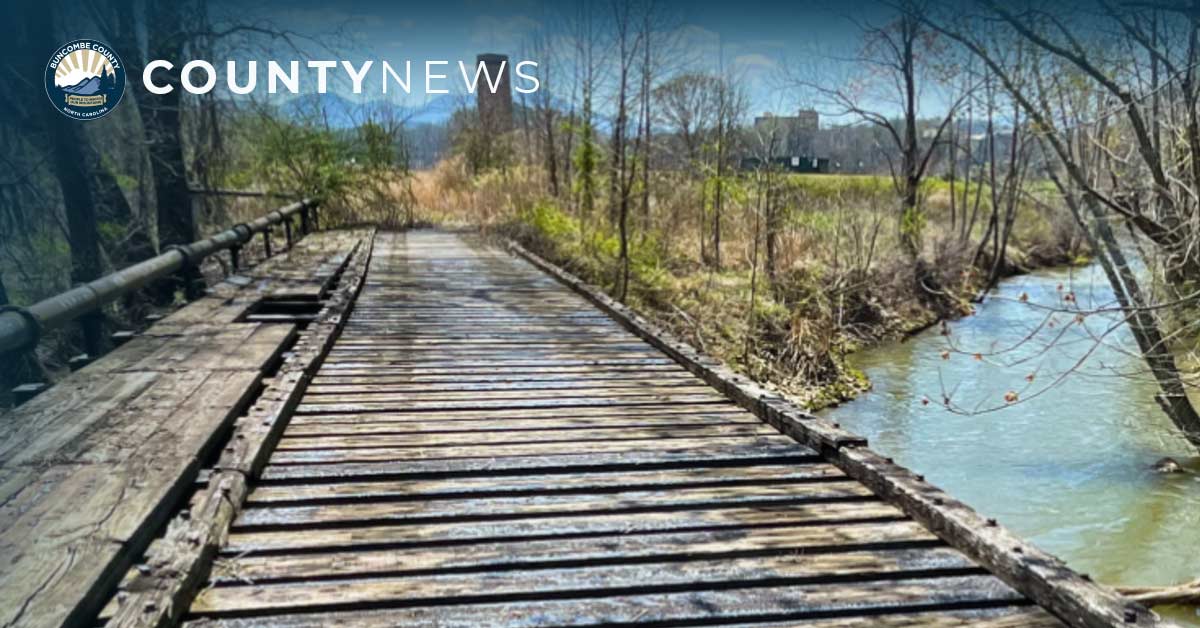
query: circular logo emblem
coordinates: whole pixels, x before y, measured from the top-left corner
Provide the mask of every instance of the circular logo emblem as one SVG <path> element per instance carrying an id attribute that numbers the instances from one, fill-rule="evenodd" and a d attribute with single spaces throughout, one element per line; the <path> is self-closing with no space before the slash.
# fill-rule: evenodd
<path id="1" fill-rule="evenodd" d="M 110 113 L 120 101 L 126 87 L 126 76 L 125 67 L 115 52 L 102 42 L 89 39 L 80 39 L 68 43 L 53 52 L 48 62 L 45 73 L 45 85 L 47 95 L 56 108 L 66 116 L 80 120 L 97 119 Z"/>

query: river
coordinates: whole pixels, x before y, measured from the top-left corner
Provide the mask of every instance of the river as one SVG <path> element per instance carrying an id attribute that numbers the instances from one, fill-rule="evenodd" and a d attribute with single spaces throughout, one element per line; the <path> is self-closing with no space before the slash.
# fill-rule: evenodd
<path id="1" fill-rule="evenodd" d="M 1148 380 L 1127 329 L 1114 322 L 1115 314 L 1091 314 L 1080 321 L 1072 314 L 1051 315 L 1039 305 L 1071 303 L 1064 296 L 1070 292 L 1080 309 L 1111 305 L 1112 293 L 1098 265 L 1070 269 L 1054 269 L 1005 280 L 972 316 L 948 324 L 948 335 L 936 327 L 906 340 L 856 354 L 851 360 L 873 382 L 873 389 L 852 401 L 822 412 L 870 441 L 872 448 L 923 474 L 950 493 L 1101 582 L 1114 585 L 1169 585 L 1200 577 L 1200 461 L 1153 399 L 1154 386 Z M 1191 473 L 1165 475 L 1152 469 L 1157 460 L 1167 456 L 1178 458 Z M 1159 609 L 1177 620 L 1200 627 L 1200 614 L 1194 609 Z M 945 392 L 959 413 L 942 406 Z M 1109 328 L 1116 328 L 1099 343 L 1096 338 Z M 1018 396 L 1014 404 L 1004 398 L 1012 391 Z"/>

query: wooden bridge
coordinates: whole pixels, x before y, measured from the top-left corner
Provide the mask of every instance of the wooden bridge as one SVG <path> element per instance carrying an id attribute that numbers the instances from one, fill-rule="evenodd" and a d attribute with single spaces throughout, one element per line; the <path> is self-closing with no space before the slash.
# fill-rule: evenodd
<path id="1" fill-rule="evenodd" d="M 4 626 L 562 626 L 1057 626 L 1161 625 L 1150 611 L 1087 579 L 870 449 L 863 440 L 801 410 L 670 337 L 634 313 L 523 250 L 486 245 L 474 235 L 432 231 L 381 233 L 360 229 L 311 234 L 289 251 L 232 278 L 0 419 L 0 620 Z"/>

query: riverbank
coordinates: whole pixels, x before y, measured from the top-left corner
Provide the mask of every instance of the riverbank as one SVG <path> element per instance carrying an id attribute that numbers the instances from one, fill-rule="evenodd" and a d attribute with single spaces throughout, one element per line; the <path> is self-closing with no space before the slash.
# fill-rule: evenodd
<path id="1" fill-rule="evenodd" d="M 1045 313 L 1021 301 L 1049 302 L 1069 288 L 1089 305 L 1113 298 L 1106 279 L 1097 265 L 1043 269 L 1001 281 L 995 296 L 980 304 L 972 316 L 946 323 L 947 337 L 940 328 L 923 331 L 902 342 L 884 343 L 850 356 L 851 367 L 862 370 L 874 385 L 855 399 L 820 413 L 867 438 L 876 450 L 917 471 L 972 506 L 1105 584 L 1116 586 L 1164 587 L 1200 578 L 1194 555 L 1184 548 L 1200 546 L 1200 465 L 1193 449 L 1155 403 L 1153 382 L 1131 375 L 1144 369 L 1127 333 L 1117 332 L 1098 345 L 1093 338 L 1112 323 L 1099 315 L 1085 325 L 1040 327 Z M 1157 610 L 1175 619 L 1200 627 L 1195 608 L 1170 607 Z M 1186 472 L 1165 474 L 1156 470 L 1156 462 L 1166 456 L 1182 461 Z M 1006 354 L 976 359 L 970 352 L 1021 345 Z M 1012 389 L 1020 393 L 1020 402 L 994 413 L 985 409 L 1005 405 L 1004 396 Z M 947 393 L 961 411 L 951 412 L 938 402 Z"/>
<path id="2" fill-rule="evenodd" d="M 952 271 L 969 265 L 965 248 L 942 252 L 941 259 L 922 275 L 940 291 L 933 295 L 914 279 L 921 273 L 915 265 L 893 258 L 882 268 L 862 273 L 852 280 L 837 273 L 796 268 L 770 282 L 746 268 L 728 268 L 718 271 L 701 265 L 657 260 L 650 264 L 638 254 L 646 252 L 635 245 L 627 303 L 681 337 L 753 378 L 776 388 L 812 411 L 849 401 L 872 386 L 868 376 L 852 364 L 851 355 L 891 342 L 902 341 L 940 324 L 973 315 L 976 297 L 986 286 L 986 278 L 978 270 Z M 612 264 L 603 252 L 614 244 L 600 240 L 591 251 L 572 237 L 581 227 L 553 207 L 541 206 L 522 213 L 519 218 L 493 229 L 613 294 Z M 1080 262 L 1081 254 L 1025 255 L 1014 246 L 1009 252 L 1022 261 L 1002 267 L 1002 277 L 1018 276 L 1034 270 Z"/>

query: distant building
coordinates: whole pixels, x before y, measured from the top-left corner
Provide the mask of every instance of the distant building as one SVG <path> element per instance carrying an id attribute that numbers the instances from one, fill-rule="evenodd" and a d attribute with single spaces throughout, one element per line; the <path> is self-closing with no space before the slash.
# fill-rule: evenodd
<path id="1" fill-rule="evenodd" d="M 801 156 L 789 156 L 787 157 L 775 157 L 770 160 L 772 164 L 785 171 L 797 173 L 830 173 L 830 159 L 824 158 Z M 757 157 L 744 157 L 740 163 L 741 170 L 756 170 L 762 165 L 763 160 Z"/>
<path id="2" fill-rule="evenodd" d="M 774 132 L 776 141 L 780 154 L 789 155 L 811 155 L 813 151 L 813 145 L 819 126 L 819 113 L 811 109 L 800 109 L 795 116 L 782 116 L 774 115 L 768 112 L 754 119 L 754 129 L 760 136 L 767 137 Z"/>
<path id="3" fill-rule="evenodd" d="M 819 129 L 819 113 L 811 109 L 800 109 L 795 116 L 778 116 L 768 112 L 755 118 L 753 128 L 760 142 L 772 141 L 770 159 L 771 163 L 791 172 L 829 172 L 829 158 L 816 157 L 816 141 Z M 761 156 L 747 156 L 741 160 L 742 169 L 754 169 L 760 166 L 762 162 Z"/>
<path id="4" fill-rule="evenodd" d="M 487 76 L 495 77 L 500 76 L 498 88 L 492 93 L 486 76 L 481 75 L 476 89 L 477 99 L 477 108 L 482 128 L 494 136 L 510 131 L 513 127 L 513 105 L 511 85 L 511 68 L 509 67 L 507 55 L 486 53 L 478 55 L 477 62 L 485 65 Z"/>

